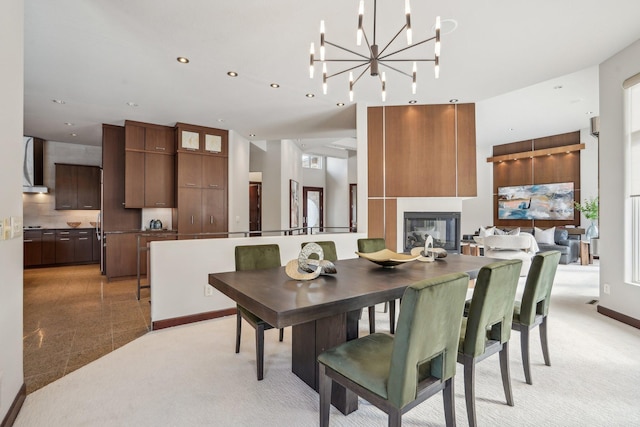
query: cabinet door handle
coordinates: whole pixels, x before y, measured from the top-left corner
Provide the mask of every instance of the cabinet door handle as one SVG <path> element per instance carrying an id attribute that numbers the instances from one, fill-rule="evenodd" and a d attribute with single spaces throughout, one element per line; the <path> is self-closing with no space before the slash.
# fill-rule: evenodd
<path id="1" fill-rule="evenodd" d="M 167 204 L 163 202 L 162 202 L 155 202 L 155 205 L 158 206 L 163 206 Z"/>
<path id="2" fill-rule="evenodd" d="M 186 183 L 186 186 L 189 187 L 194 187 L 197 185 L 194 183 Z"/>
<path id="3" fill-rule="evenodd" d="M 33 242 L 33 240 L 24 240 L 24 243 L 29 243 Z"/>
<path id="4" fill-rule="evenodd" d="M 85 205 L 82 207 L 87 208 L 92 208 L 95 206 L 91 205 Z"/>
<path id="5" fill-rule="evenodd" d="M 155 149 L 161 151 L 165 151 L 165 147 L 160 147 L 156 146 Z"/>
<path id="6" fill-rule="evenodd" d="M 213 224 L 213 216 L 210 216 L 210 224 Z"/>
<path id="7" fill-rule="evenodd" d="M 209 184 L 209 188 L 210 187 L 216 188 L 220 186 L 217 184 Z"/>
<path id="8" fill-rule="evenodd" d="M 55 233 L 51 232 L 46 232 L 42 234 L 46 235 L 52 235 Z"/>
<path id="9" fill-rule="evenodd" d="M 59 233 L 62 235 L 68 235 L 71 233 L 67 232 L 64 231 Z"/>
<path id="10" fill-rule="evenodd" d="M 61 238 L 58 240 L 63 241 L 68 241 L 71 239 L 67 238 Z"/>
<path id="11" fill-rule="evenodd" d="M 62 205 L 62 208 L 69 208 L 72 206 L 70 205 Z"/>
<path id="12" fill-rule="evenodd" d="M 77 240 L 88 240 L 88 237 L 81 237 Z"/>

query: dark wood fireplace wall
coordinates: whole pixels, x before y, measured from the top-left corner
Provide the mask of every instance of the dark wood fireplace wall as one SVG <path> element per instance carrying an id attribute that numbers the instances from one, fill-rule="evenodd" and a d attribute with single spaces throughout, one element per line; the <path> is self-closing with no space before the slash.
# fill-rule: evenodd
<path id="1" fill-rule="evenodd" d="M 494 162 L 493 171 L 493 187 L 494 225 L 503 226 L 518 226 L 546 228 L 563 225 L 580 225 L 580 215 L 578 211 L 574 211 L 574 220 L 570 221 L 546 220 L 498 220 L 498 187 L 569 182 L 574 182 L 574 198 L 577 202 L 581 199 L 580 168 L 580 150 L 555 154 L 521 158 L 514 160 Z M 529 140 L 493 146 L 493 157 L 536 151 L 580 144 L 580 131 Z"/>

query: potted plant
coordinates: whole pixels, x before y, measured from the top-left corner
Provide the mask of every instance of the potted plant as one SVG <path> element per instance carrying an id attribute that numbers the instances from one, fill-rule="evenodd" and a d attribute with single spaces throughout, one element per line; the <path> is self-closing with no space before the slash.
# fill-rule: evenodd
<path id="1" fill-rule="evenodd" d="M 599 199 L 597 196 L 592 198 L 586 199 L 583 204 L 574 201 L 575 208 L 582 213 L 585 217 L 591 221 L 591 223 L 586 232 L 586 239 L 590 241 L 593 238 L 598 238 L 599 234 L 598 228 L 595 224 L 599 217 Z"/>

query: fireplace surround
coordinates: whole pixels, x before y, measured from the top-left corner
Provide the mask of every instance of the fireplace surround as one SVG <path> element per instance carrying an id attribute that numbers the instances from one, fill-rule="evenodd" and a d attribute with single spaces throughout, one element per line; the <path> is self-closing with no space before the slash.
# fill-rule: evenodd
<path id="1" fill-rule="evenodd" d="M 415 247 L 423 247 L 425 240 L 427 234 L 432 236 L 434 243 L 434 247 L 442 248 L 446 250 L 450 253 L 460 253 L 460 212 L 404 212 L 404 251 L 408 252 Z"/>

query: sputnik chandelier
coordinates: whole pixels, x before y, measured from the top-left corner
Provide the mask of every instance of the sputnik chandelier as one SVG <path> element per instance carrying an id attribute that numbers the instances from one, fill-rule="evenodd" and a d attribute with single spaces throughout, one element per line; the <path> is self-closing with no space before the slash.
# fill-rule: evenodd
<path id="1" fill-rule="evenodd" d="M 440 36 L 440 17 L 436 17 L 435 36 L 415 43 L 412 42 L 412 32 L 410 6 L 410 0 L 405 0 L 405 9 L 406 23 L 387 44 L 381 51 L 376 41 L 377 10 L 377 1 L 374 0 L 373 19 L 373 40 L 369 40 L 363 26 L 364 16 L 364 0 L 360 0 L 358 14 L 357 45 L 361 46 L 363 37 L 368 48 L 368 54 L 362 54 L 326 40 L 324 20 L 320 24 L 320 59 L 315 58 L 315 45 L 311 42 L 310 53 L 310 78 L 314 78 L 314 65 L 317 61 L 322 63 L 323 93 L 327 94 L 327 79 L 349 72 L 349 100 L 353 102 L 353 88 L 360 78 L 369 70 L 371 76 L 376 76 L 380 78 L 382 93 L 382 101 L 386 101 L 386 76 L 384 71 L 380 72 L 380 66 L 391 69 L 412 79 L 412 93 L 416 94 L 417 82 L 417 62 L 434 62 L 435 79 L 439 78 Z M 403 59 L 393 58 L 395 55 L 431 41 L 435 39 L 434 58 Z M 326 58 L 325 53 L 327 45 L 349 53 L 356 56 L 349 59 Z M 327 72 L 327 62 L 349 62 L 358 64 L 330 75 Z M 406 32 L 407 46 L 397 50 L 387 53 L 386 52 L 393 42 L 401 35 L 404 30 Z M 413 62 L 412 74 L 409 74 L 389 64 L 399 62 Z M 364 67 L 356 79 L 353 78 L 353 71 L 358 71 Z"/>

